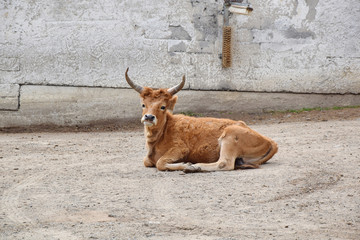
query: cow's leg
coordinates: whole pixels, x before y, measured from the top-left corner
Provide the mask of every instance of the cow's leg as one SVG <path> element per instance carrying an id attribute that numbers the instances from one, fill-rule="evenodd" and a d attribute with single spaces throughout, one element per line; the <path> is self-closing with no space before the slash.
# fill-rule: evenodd
<path id="1" fill-rule="evenodd" d="M 147 155 L 144 159 L 143 164 L 144 162 L 145 167 L 155 167 L 155 163 L 151 160 L 153 157 L 153 153 L 154 153 L 153 151 L 154 147 L 150 145 L 152 144 L 147 143 L 146 148 L 147 146 L 148 151 Z"/>
<path id="2" fill-rule="evenodd" d="M 145 157 L 143 162 L 145 167 L 155 167 L 155 165 L 150 159 L 147 155 L 146 157 Z"/>
<path id="3" fill-rule="evenodd" d="M 178 162 L 184 159 L 188 155 L 189 151 L 187 148 L 175 147 L 177 148 L 172 148 L 169 150 L 157 161 L 156 166 L 158 170 L 163 171 L 169 170 L 172 171 L 180 170 L 184 170 L 189 164 L 182 162 Z"/>
<path id="4" fill-rule="evenodd" d="M 220 151 L 220 156 L 217 162 L 211 163 L 200 163 L 189 165 L 184 169 L 184 172 L 189 173 L 194 172 L 207 171 L 205 172 L 212 171 L 222 171 L 233 170 L 235 166 L 235 160 L 237 156 L 236 152 L 232 151 L 231 150 L 234 144 L 230 141 L 222 139 L 220 140 L 219 138 L 220 146 L 221 146 Z"/>
<path id="5" fill-rule="evenodd" d="M 273 157 L 277 153 L 278 149 L 276 142 L 269 138 L 260 134 L 253 130 L 251 132 L 247 133 L 246 137 L 250 138 L 249 139 L 243 138 L 242 145 L 244 146 L 244 150 L 241 156 L 243 159 L 244 164 L 239 168 L 253 168 L 258 166 L 265 163 Z"/>
<path id="6" fill-rule="evenodd" d="M 277 146 L 275 142 L 268 138 L 247 127 L 235 125 L 233 125 L 224 129 L 224 131 L 219 139 L 220 149 L 220 156 L 218 162 L 207 164 L 203 163 L 199 163 L 188 166 L 184 171 L 187 172 L 208 171 L 229 170 L 233 170 L 237 159 L 237 163 L 243 166 L 239 168 L 254 168 L 270 159 L 277 151 Z"/>

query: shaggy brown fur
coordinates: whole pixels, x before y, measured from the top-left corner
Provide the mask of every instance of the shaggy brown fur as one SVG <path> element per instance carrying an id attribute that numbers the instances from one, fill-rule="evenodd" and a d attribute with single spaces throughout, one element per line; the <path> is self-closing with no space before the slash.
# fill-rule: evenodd
<path id="1" fill-rule="evenodd" d="M 276 143 L 271 139 L 261 135 L 248 127 L 244 122 L 226 119 L 204 118 L 197 118 L 180 115 L 174 115 L 171 113 L 178 98 L 168 93 L 166 89 L 155 90 L 145 86 L 140 95 L 142 100 L 143 112 L 143 116 L 142 121 L 145 125 L 145 134 L 148 153 L 144 160 L 145 167 L 157 167 L 160 171 L 169 170 L 183 170 L 186 172 L 228 170 L 232 170 L 236 168 L 256 168 L 267 161 L 276 153 L 278 148 Z M 154 116 L 156 120 L 152 121 L 146 120 L 145 115 Z"/>

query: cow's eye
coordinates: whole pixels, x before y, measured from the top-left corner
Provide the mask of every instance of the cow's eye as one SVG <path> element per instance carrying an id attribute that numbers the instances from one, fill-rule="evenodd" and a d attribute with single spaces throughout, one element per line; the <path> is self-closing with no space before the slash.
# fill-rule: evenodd
<path id="1" fill-rule="evenodd" d="M 142 107 L 145 108 L 145 104 L 142 104 Z"/>
<path id="2" fill-rule="evenodd" d="M 165 106 L 161 106 L 161 110 L 165 110 L 166 107 Z"/>

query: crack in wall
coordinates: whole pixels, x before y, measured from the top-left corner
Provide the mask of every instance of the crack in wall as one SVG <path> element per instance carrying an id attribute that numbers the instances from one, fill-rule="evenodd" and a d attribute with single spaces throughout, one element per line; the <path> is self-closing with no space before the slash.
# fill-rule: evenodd
<path id="1" fill-rule="evenodd" d="M 19 85 L 18 94 L 18 106 L 16 111 L 19 111 L 20 110 L 21 102 L 21 91 L 22 85 Z"/>

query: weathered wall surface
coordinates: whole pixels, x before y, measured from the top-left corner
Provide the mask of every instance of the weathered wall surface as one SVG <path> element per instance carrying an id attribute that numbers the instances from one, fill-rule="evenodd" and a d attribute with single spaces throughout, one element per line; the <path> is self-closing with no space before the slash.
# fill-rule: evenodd
<path id="1" fill-rule="evenodd" d="M 360 94 L 360 1 L 356 0 L 267 0 L 251 1 L 254 11 L 250 16 L 231 15 L 230 24 L 233 28 L 233 66 L 224 70 L 221 65 L 223 14 L 223 0 L 208 0 L 166 1 L 154 0 L 150 2 L 135 0 L 90 0 L 86 1 L 52 0 L 23 1 L 17 0 L 5 0 L 0 3 L 0 110 L 17 110 L 21 100 L 21 87 L 29 85 L 80 86 L 95 87 L 128 88 L 124 78 L 125 68 L 130 67 L 129 76 L 140 84 L 156 87 L 169 87 L 179 82 L 184 73 L 187 77 L 186 89 L 199 90 L 228 90 L 258 92 L 281 92 L 341 94 L 345 93 Z"/>
<path id="2" fill-rule="evenodd" d="M 145 84 L 160 86 L 175 84 L 184 73 L 188 78 L 187 86 L 193 89 L 230 89 L 242 91 L 278 91 L 331 93 L 360 92 L 360 2 L 356 0 L 339 1 L 335 0 L 267 0 L 253 1 L 254 12 L 249 16 L 231 15 L 230 24 L 234 29 L 233 42 L 233 68 L 222 70 L 220 57 L 221 51 L 223 17 L 222 12 L 223 1 L 217 0 L 160 1 L 156 0 L 150 2 L 135 0 L 66 1 L 43 0 L 33 1 L 6 0 L 0 3 L 0 33 L 0 84 L 47 84 L 81 86 L 127 87 L 124 81 L 123 75 L 126 68 L 130 66 L 130 73 L 133 78 Z"/>

